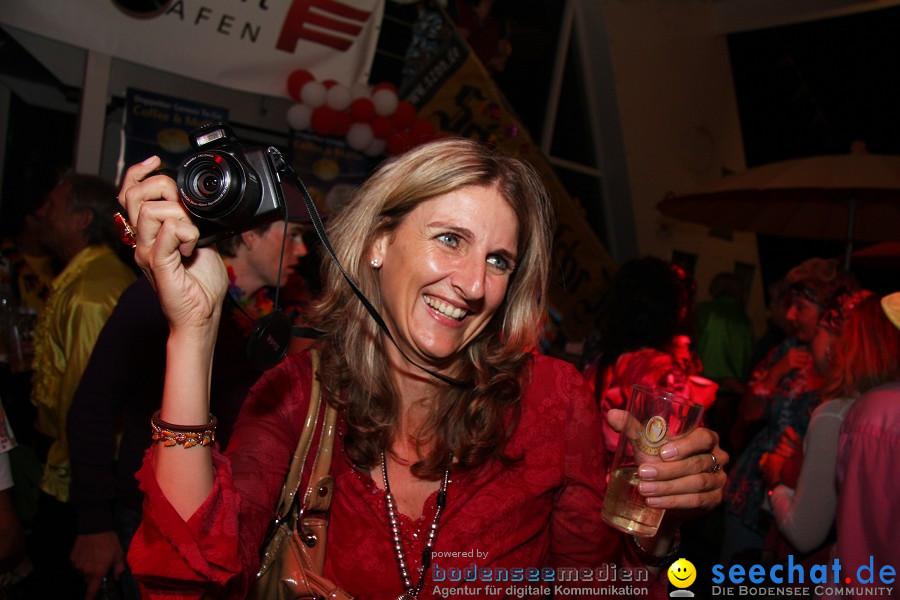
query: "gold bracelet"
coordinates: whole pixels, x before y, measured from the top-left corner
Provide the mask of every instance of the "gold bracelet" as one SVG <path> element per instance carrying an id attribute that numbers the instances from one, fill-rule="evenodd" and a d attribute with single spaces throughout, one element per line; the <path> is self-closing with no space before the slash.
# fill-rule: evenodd
<path id="1" fill-rule="evenodd" d="M 159 419 L 159 409 L 151 416 L 152 442 L 160 442 L 166 447 L 181 445 L 185 448 L 190 448 L 199 445 L 208 447 L 215 439 L 215 432 L 217 424 L 217 418 L 210 413 L 208 423 L 201 425 L 188 426 L 172 424 Z"/>

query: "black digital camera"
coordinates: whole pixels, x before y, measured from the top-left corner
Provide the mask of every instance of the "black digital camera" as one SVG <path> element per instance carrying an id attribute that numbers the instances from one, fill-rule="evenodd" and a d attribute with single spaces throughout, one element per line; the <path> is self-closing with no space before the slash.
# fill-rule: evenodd
<path id="1" fill-rule="evenodd" d="M 200 231 L 200 245 L 205 245 L 283 218 L 285 214 L 284 195 L 275 166 L 275 161 L 283 161 L 277 149 L 241 145 L 230 127 L 221 123 L 212 123 L 190 133 L 190 143 L 197 152 L 184 159 L 177 170 L 176 181 L 182 202 L 192 215 Z"/>

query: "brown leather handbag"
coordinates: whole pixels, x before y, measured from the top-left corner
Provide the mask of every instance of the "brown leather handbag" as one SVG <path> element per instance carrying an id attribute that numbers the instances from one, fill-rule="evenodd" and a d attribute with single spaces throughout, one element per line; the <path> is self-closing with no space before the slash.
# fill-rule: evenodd
<path id="1" fill-rule="evenodd" d="M 276 516 L 262 549 L 257 577 L 247 597 L 258 600 L 319 599 L 352 600 L 352 597 L 322 575 L 325 558 L 327 526 L 327 515 L 333 492 L 334 484 L 330 471 L 337 410 L 321 401 L 320 383 L 315 375 L 318 371 L 319 359 L 318 352 L 313 349 L 310 353 L 313 374 L 309 409 L 300 438 L 291 463 L 276 511 Z M 321 432 L 305 494 L 298 496 L 308 456 L 321 418 L 322 422 Z"/>

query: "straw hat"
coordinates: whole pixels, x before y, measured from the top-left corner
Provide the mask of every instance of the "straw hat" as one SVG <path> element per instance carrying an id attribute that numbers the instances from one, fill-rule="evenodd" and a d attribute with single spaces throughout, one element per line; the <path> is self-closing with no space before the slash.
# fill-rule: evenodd
<path id="1" fill-rule="evenodd" d="M 900 330 L 900 292 L 896 292 L 885 296 L 881 299 L 881 304 L 886 315 L 891 322 Z"/>

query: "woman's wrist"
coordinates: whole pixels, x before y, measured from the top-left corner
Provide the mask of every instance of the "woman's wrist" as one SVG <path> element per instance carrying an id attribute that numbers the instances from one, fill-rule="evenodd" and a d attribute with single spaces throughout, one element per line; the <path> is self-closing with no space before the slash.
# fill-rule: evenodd
<path id="1" fill-rule="evenodd" d="M 201 323 L 188 325 L 174 325 L 170 324 L 169 343 L 181 343 L 198 345 L 211 348 L 214 346 L 219 327 L 220 311 L 216 311 L 210 318 L 205 320 Z"/>
<path id="2" fill-rule="evenodd" d="M 172 332 L 167 343 L 166 373 L 163 398 L 159 418 L 172 423 L 202 423 L 207 421 L 209 416 L 209 388 L 211 377 L 215 339 L 215 333 L 210 337 L 195 331 Z"/>
<path id="3" fill-rule="evenodd" d="M 671 535 L 660 535 L 653 538 L 644 538 L 636 536 L 629 536 L 631 549 L 640 562 L 649 567 L 664 567 L 673 562 L 680 549 L 681 539 L 680 530 L 676 529 Z"/>

